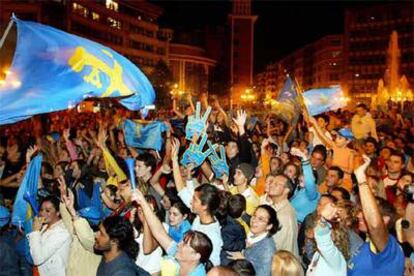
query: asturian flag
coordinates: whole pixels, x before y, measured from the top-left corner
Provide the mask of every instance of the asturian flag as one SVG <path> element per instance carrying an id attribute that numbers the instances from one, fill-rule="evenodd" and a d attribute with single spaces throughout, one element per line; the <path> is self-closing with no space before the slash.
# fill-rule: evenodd
<path id="1" fill-rule="evenodd" d="M 125 138 L 126 144 L 132 147 L 144 149 L 154 149 L 160 151 L 162 147 L 163 143 L 162 132 L 166 132 L 167 128 L 166 123 L 159 121 L 154 121 L 147 124 L 144 124 L 130 120 L 125 120 L 123 127 Z"/>
<path id="2" fill-rule="evenodd" d="M 325 88 L 313 89 L 303 92 L 304 102 L 310 115 L 314 116 L 328 111 L 335 110 L 342 108 L 346 106 L 346 101 L 340 86 L 336 86 L 329 88 Z"/>
<path id="3" fill-rule="evenodd" d="M 288 123 L 296 124 L 300 114 L 301 110 L 300 104 L 298 100 L 298 93 L 292 79 L 288 76 L 283 87 L 278 96 L 277 100 L 272 102 L 272 108 L 275 113 L 283 120 Z"/>
<path id="4" fill-rule="evenodd" d="M 5 80 L 0 83 L 0 125 L 12 123 L 28 118 L 36 114 L 45 113 L 62 110 L 72 107 L 88 97 L 123 97 L 120 101 L 127 109 L 138 110 L 152 104 L 156 98 L 152 85 L 146 77 L 132 62 L 109 48 L 94 42 L 39 23 L 23 21 L 13 17 L 12 19 L 17 27 L 17 43 L 13 61 Z"/>

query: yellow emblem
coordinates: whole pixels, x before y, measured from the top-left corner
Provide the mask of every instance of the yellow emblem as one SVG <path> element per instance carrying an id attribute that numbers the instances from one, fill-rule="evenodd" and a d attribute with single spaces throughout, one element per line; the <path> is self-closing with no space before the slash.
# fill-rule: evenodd
<path id="1" fill-rule="evenodd" d="M 111 53 L 103 49 L 102 52 L 113 60 L 113 69 L 106 63 L 87 51 L 84 47 L 77 47 L 73 55 L 69 58 L 68 63 L 72 69 L 76 72 L 80 72 L 85 69 L 85 66 L 91 66 L 91 72 L 83 77 L 84 80 L 99 89 L 103 87 L 101 80 L 100 74 L 102 73 L 106 75 L 109 79 L 109 84 L 107 88 L 100 97 L 106 97 L 112 95 L 115 91 L 119 91 L 121 96 L 126 96 L 134 93 L 127 87 L 123 81 L 122 77 L 123 69 L 119 63 L 114 59 Z"/>

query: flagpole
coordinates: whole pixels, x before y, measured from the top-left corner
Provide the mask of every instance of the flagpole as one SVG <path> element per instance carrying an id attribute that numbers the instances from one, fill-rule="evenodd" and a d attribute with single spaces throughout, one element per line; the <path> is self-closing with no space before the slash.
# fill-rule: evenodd
<path id="1" fill-rule="evenodd" d="M 9 33 L 14 23 L 14 20 L 11 19 L 9 22 L 7 27 L 0 41 L 0 49 L 2 48 L 7 36 Z"/>
<path id="2" fill-rule="evenodd" d="M 306 113 L 309 115 L 309 112 L 304 100 L 303 93 L 304 92 L 302 87 L 299 83 L 296 77 L 294 76 L 293 76 L 295 83 L 298 89 L 299 94 L 298 92 L 298 94 L 300 99 L 300 102 Z"/>

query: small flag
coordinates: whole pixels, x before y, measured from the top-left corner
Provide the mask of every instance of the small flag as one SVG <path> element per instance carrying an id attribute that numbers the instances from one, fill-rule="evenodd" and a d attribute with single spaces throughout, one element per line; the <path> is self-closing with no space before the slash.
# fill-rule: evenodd
<path id="1" fill-rule="evenodd" d="M 304 102 L 307 107 L 309 114 L 313 116 L 329 111 L 334 110 L 345 107 L 347 102 L 344 96 L 342 91 L 339 86 L 334 86 L 336 87 L 327 88 L 313 89 L 303 92 Z"/>
<path id="2" fill-rule="evenodd" d="M 131 120 L 125 120 L 124 125 L 124 132 L 126 144 L 131 147 L 147 149 L 154 149 L 160 151 L 163 143 L 163 139 L 161 134 L 167 130 L 167 127 L 164 122 L 159 121 L 155 121 L 147 124 L 143 124 L 135 122 Z"/>
<path id="3" fill-rule="evenodd" d="M 38 186 L 38 182 L 40 175 L 42 159 L 42 155 L 38 153 L 38 155 L 34 157 L 27 167 L 24 177 L 19 187 L 15 200 L 13 207 L 12 218 L 12 224 L 19 227 L 27 227 L 24 229 L 25 233 L 29 233 L 31 229 L 26 229 L 29 226 L 31 226 L 31 221 L 34 215 L 34 211 L 38 208 L 36 199 L 37 195 Z"/>

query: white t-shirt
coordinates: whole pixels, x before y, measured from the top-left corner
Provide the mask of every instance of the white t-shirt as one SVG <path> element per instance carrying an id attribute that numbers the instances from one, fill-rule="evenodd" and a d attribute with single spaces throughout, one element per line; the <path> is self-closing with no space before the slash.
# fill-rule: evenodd
<path id="1" fill-rule="evenodd" d="M 212 252 L 210 256 L 210 261 L 214 264 L 212 265 L 216 266 L 220 265 L 220 254 L 222 247 L 223 243 L 221 233 L 221 227 L 218 221 L 217 220 L 213 223 L 207 224 L 201 224 L 200 220 L 201 219 L 197 216 L 193 222 L 192 226 L 192 230 L 201 232 L 208 236 L 212 243 L 213 247 L 213 248 Z"/>
<path id="2" fill-rule="evenodd" d="M 156 273 L 161 271 L 161 261 L 163 252 L 160 246 L 159 246 L 150 254 L 146 255 L 144 254 L 143 245 L 143 233 L 139 233 L 139 235 L 135 240 L 139 245 L 139 252 L 135 263 L 146 271 L 151 274 Z M 168 231 L 168 225 L 164 223 L 163 224 L 164 228 Z"/>

